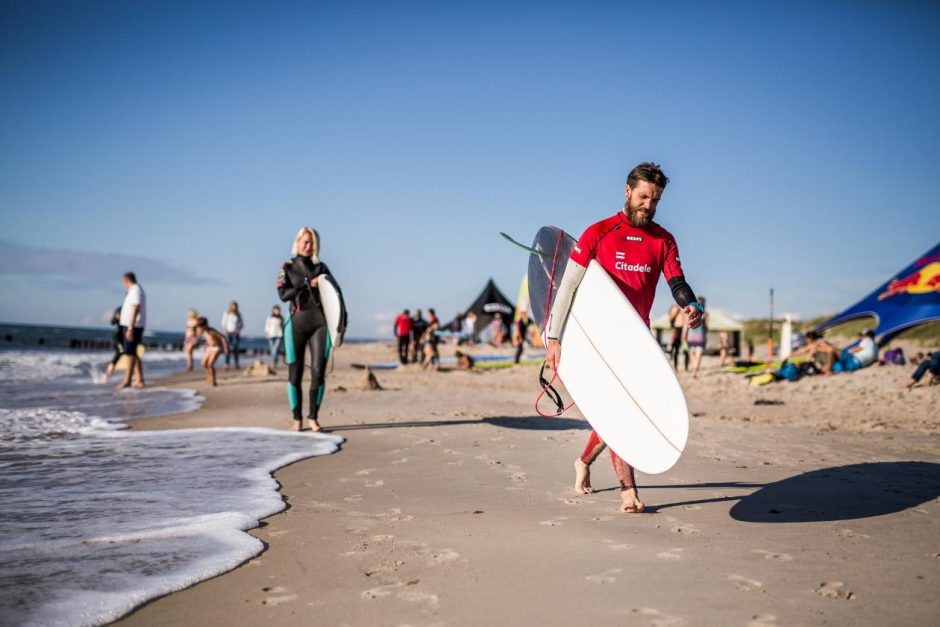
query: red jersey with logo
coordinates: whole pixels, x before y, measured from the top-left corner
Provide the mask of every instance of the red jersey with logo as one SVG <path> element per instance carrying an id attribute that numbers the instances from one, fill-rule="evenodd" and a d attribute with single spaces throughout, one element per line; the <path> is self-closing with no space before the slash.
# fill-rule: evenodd
<path id="1" fill-rule="evenodd" d="M 649 316 L 660 274 L 664 274 L 667 281 L 683 275 L 676 243 L 672 235 L 653 221 L 643 228 L 632 226 L 623 210 L 614 215 L 588 227 L 581 236 L 571 255 L 572 260 L 586 268 L 593 258 L 607 271 L 643 320 L 649 326 Z"/>

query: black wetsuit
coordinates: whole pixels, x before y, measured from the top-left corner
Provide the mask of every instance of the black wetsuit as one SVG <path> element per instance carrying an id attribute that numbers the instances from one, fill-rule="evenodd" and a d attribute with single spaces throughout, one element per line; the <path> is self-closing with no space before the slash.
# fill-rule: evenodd
<path id="1" fill-rule="evenodd" d="M 305 363 L 306 349 L 309 345 L 311 356 L 311 382 L 309 392 L 310 401 L 309 418 L 316 419 L 324 395 L 325 369 L 331 346 L 326 322 L 318 290 L 309 287 L 309 281 L 318 276 L 331 273 L 325 263 L 313 263 L 310 258 L 297 255 L 282 266 L 277 282 L 278 295 L 282 301 L 290 303 L 290 315 L 284 329 L 285 349 L 289 369 L 288 392 L 294 419 L 302 420 L 302 396 L 301 387 Z"/>

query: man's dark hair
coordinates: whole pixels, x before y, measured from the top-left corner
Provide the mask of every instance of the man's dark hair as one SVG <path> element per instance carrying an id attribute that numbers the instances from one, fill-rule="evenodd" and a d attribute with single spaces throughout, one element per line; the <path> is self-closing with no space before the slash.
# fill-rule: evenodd
<path id="1" fill-rule="evenodd" d="M 669 181 L 668 177 L 665 175 L 659 165 L 651 162 L 645 162 L 638 165 L 630 171 L 627 177 L 627 185 L 632 188 L 636 186 L 637 182 L 641 180 L 646 181 L 664 189 Z"/>
<path id="2" fill-rule="evenodd" d="M 137 283 L 137 280 L 135 275 L 134 272 L 125 272 L 123 276 L 123 277 L 127 279 L 131 282 L 133 283 Z"/>

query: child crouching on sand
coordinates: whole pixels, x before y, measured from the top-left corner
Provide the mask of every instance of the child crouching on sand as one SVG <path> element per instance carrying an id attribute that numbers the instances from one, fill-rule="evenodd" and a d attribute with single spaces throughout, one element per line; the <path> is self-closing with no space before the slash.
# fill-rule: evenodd
<path id="1" fill-rule="evenodd" d="M 228 343 L 224 335 L 208 325 L 208 320 L 204 317 L 199 317 L 196 328 L 196 337 L 203 336 L 205 340 L 205 347 L 201 363 L 207 374 L 207 381 L 213 386 L 217 386 L 216 373 L 214 365 L 221 352 L 227 355 L 229 351 Z"/>

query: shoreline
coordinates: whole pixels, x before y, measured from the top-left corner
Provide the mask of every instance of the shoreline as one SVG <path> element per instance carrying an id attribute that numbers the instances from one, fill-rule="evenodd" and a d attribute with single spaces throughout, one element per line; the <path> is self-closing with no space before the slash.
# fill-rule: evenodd
<path id="1" fill-rule="evenodd" d="M 916 411 L 934 398 L 928 388 L 901 395 L 890 386 L 901 383 L 909 368 L 873 368 L 847 377 L 752 388 L 734 376 L 707 370 L 699 381 L 680 375 L 693 415 L 689 446 L 676 468 L 658 477 L 638 475 L 641 494 L 652 511 L 641 515 L 618 515 L 619 493 L 606 455 L 594 467 L 595 496 L 574 494 L 572 464 L 588 434 L 576 411 L 553 421 L 533 416 L 536 367 L 474 372 L 376 371 L 385 391 L 358 391 L 362 372 L 348 368 L 348 363 L 389 361 L 392 345 L 378 344 L 339 350 L 335 371 L 328 377 L 322 424 L 347 439 L 341 454 L 300 460 L 273 473 L 288 508 L 249 532 L 265 544 L 264 552 L 233 570 L 145 604 L 118 622 L 145 626 L 173 622 L 220 624 L 476 624 L 486 621 L 561 624 L 590 617 L 637 624 L 817 624 L 825 621 L 868 625 L 929 623 L 940 613 L 932 592 L 940 581 L 940 491 L 934 478 L 940 468 L 940 426 L 936 417 Z M 132 421 L 131 428 L 151 430 L 211 426 L 289 427 L 282 370 L 277 378 L 261 380 L 221 373 L 220 387 L 208 391 L 199 374 L 174 376 L 160 385 L 195 387 L 207 400 L 198 412 Z M 850 417 L 838 408 L 855 396 L 863 397 Z M 754 406 L 761 397 L 782 401 L 782 405 Z M 834 511 L 830 492 L 849 500 Z M 880 495 L 869 499 L 873 480 Z M 834 397 L 824 403 L 813 394 Z"/>

